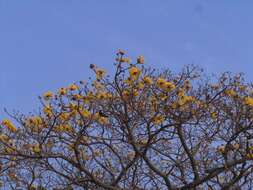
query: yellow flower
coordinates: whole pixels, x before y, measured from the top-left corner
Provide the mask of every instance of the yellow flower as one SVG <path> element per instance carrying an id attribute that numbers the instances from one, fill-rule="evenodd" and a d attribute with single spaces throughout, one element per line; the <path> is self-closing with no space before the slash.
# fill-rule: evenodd
<path id="1" fill-rule="evenodd" d="M 70 116 L 69 113 L 62 112 L 61 114 L 60 112 L 59 119 L 63 121 L 64 121 L 68 120 Z"/>
<path id="2" fill-rule="evenodd" d="M 176 109 L 178 105 L 177 102 L 173 102 L 171 105 L 172 108 L 175 109 Z"/>
<path id="3" fill-rule="evenodd" d="M 108 99 L 109 97 L 109 99 L 114 97 L 113 96 L 111 93 L 107 92 L 106 94 Z"/>
<path id="4" fill-rule="evenodd" d="M 223 154 L 224 152 L 225 154 L 225 146 L 223 145 L 219 147 L 218 146 L 218 151 Z"/>
<path id="5" fill-rule="evenodd" d="M 91 114 L 88 110 L 84 109 L 81 111 L 81 115 L 86 118 L 90 117 L 91 115 Z"/>
<path id="6" fill-rule="evenodd" d="M 165 85 L 165 84 L 167 81 L 163 78 L 158 78 L 157 81 L 157 85 L 158 87 L 163 89 Z"/>
<path id="7" fill-rule="evenodd" d="M 78 89 L 78 86 L 74 84 L 71 84 L 68 88 L 70 89 L 68 90 L 74 91 Z"/>
<path id="8" fill-rule="evenodd" d="M 78 109 L 78 105 L 75 103 L 71 103 L 73 102 L 69 103 L 69 106 L 70 110 L 77 110 Z"/>
<path id="9" fill-rule="evenodd" d="M 101 154 L 102 153 L 98 150 L 94 150 L 94 155 L 95 157 L 99 157 Z"/>
<path id="10" fill-rule="evenodd" d="M 164 88 L 166 91 L 170 91 L 176 88 L 175 85 L 171 82 L 166 82 L 164 86 Z"/>
<path id="11" fill-rule="evenodd" d="M 228 96 L 232 97 L 236 96 L 236 92 L 232 89 L 227 89 L 229 90 L 225 90 L 224 93 Z"/>
<path id="12" fill-rule="evenodd" d="M 139 81 L 141 82 L 138 82 L 137 87 L 139 89 L 143 89 L 144 88 L 144 84 L 143 81 Z"/>
<path id="13" fill-rule="evenodd" d="M 178 97 L 178 102 L 177 102 L 179 106 L 185 105 L 186 104 L 195 100 L 194 97 L 190 96 L 182 95 Z"/>
<path id="14" fill-rule="evenodd" d="M 72 132 L 73 130 L 72 126 L 68 124 L 62 124 L 64 125 L 59 125 L 55 127 L 55 131 L 58 132 Z"/>
<path id="15" fill-rule="evenodd" d="M 98 122 L 102 125 L 108 124 L 108 118 L 104 117 L 100 117 L 98 120 Z"/>
<path id="16" fill-rule="evenodd" d="M 83 97 L 79 94 L 74 94 L 73 96 L 73 100 L 81 100 L 82 98 Z"/>
<path id="17" fill-rule="evenodd" d="M 129 98 L 130 94 L 131 93 L 127 90 L 124 90 L 122 93 L 123 98 L 127 98 L 125 99 Z"/>
<path id="18" fill-rule="evenodd" d="M 43 122 L 42 118 L 38 116 L 36 116 L 28 118 L 28 122 L 31 126 L 32 125 L 38 126 L 42 124 Z"/>
<path id="19" fill-rule="evenodd" d="M 136 67 L 131 67 L 129 70 L 130 78 L 134 80 L 137 80 L 141 73 L 141 71 Z"/>
<path id="20" fill-rule="evenodd" d="M 249 97 L 245 97 L 244 102 L 246 105 L 253 106 L 253 98 Z"/>
<path id="21" fill-rule="evenodd" d="M 94 98 L 94 93 L 91 91 L 90 90 L 87 94 L 87 96 L 85 98 L 87 103 L 89 103 L 90 100 Z"/>
<path id="22" fill-rule="evenodd" d="M 52 108 L 50 105 L 46 105 L 43 109 L 44 114 L 49 117 L 51 117 L 53 115 Z"/>
<path id="23" fill-rule="evenodd" d="M 142 64 L 144 64 L 144 60 L 145 61 L 143 56 L 139 56 L 137 59 L 137 63 Z"/>
<path id="24" fill-rule="evenodd" d="M 91 98 L 90 98 L 87 96 L 83 96 L 82 99 L 84 103 L 85 104 L 89 104 Z"/>
<path id="25" fill-rule="evenodd" d="M 7 147 L 3 150 L 7 153 L 14 153 L 16 149 L 14 148 L 16 147 Z"/>
<path id="26" fill-rule="evenodd" d="M 17 129 L 11 121 L 7 119 L 5 119 L 0 123 L 4 126 L 7 127 L 9 131 L 14 132 L 18 131 L 17 130 Z"/>
<path id="27" fill-rule="evenodd" d="M 180 97 L 184 96 L 184 94 L 185 94 L 183 89 L 181 88 L 179 88 L 177 92 L 177 95 Z"/>
<path id="28" fill-rule="evenodd" d="M 211 114 L 211 118 L 214 119 L 218 118 L 217 117 L 217 113 L 216 112 L 212 112 Z"/>
<path id="29" fill-rule="evenodd" d="M 0 141 L 7 143 L 9 141 L 9 137 L 4 134 L 0 134 Z"/>
<path id="30" fill-rule="evenodd" d="M 72 117 L 76 117 L 78 115 L 78 111 L 76 110 L 72 110 L 70 113 L 71 118 Z"/>
<path id="31" fill-rule="evenodd" d="M 133 96 L 138 96 L 139 95 L 139 91 L 136 89 L 134 89 L 133 92 Z"/>
<path id="32" fill-rule="evenodd" d="M 40 150 L 40 145 L 38 144 L 36 144 L 32 146 L 32 150 L 34 153 L 38 153 L 42 150 Z"/>
<path id="33" fill-rule="evenodd" d="M 253 159 L 253 154 L 251 153 L 249 153 L 245 156 L 249 159 Z"/>
<path id="34" fill-rule="evenodd" d="M 98 79 L 102 79 L 106 73 L 105 71 L 101 69 L 98 69 L 94 72 L 96 72 L 96 78 Z"/>
<path id="35" fill-rule="evenodd" d="M 66 95 L 67 93 L 67 89 L 62 87 L 63 88 L 58 89 L 58 94 L 61 95 Z"/>
<path id="36" fill-rule="evenodd" d="M 122 62 L 130 63 L 131 62 L 130 58 L 124 57 L 126 58 L 116 58 L 116 61 L 120 62 L 124 63 Z"/>
<path id="37" fill-rule="evenodd" d="M 53 93 L 49 91 L 47 93 L 46 91 L 43 95 L 44 99 L 47 100 L 48 100 L 53 97 Z"/>
<path id="38" fill-rule="evenodd" d="M 153 123 L 156 125 L 158 125 L 162 123 L 165 119 L 162 115 L 158 114 L 160 115 L 155 116 L 153 119 Z"/>
<path id="39" fill-rule="evenodd" d="M 63 126 L 61 125 L 56 125 L 54 128 L 55 132 L 62 132 L 63 130 Z"/>
<path id="40" fill-rule="evenodd" d="M 244 91 L 248 88 L 246 86 L 240 85 L 239 88 L 241 91 Z"/>
<path id="41" fill-rule="evenodd" d="M 68 132 L 72 132 L 73 130 L 72 126 L 69 124 L 64 124 L 63 127 L 64 131 Z"/>
<path id="42" fill-rule="evenodd" d="M 144 84 L 148 85 L 152 85 L 153 83 L 152 79 L 150 77 L 146 76 L 143 78 L 143 80 Z"/>
<path id="43" fill-rule="evenodd" d="M 98 99 L 102 100 L 107 98 L 107 93 L 103 92 L 99 93 L 96 95 Z"/>
<path id="44" fill-rule="evenodd" d="M 170 91 L 176 88 L 174 84 L 171 82 L 166 81 L 164 78 L 158 78 L 157 81 L 157 86 L 162 89 L 168 91 Z"/>

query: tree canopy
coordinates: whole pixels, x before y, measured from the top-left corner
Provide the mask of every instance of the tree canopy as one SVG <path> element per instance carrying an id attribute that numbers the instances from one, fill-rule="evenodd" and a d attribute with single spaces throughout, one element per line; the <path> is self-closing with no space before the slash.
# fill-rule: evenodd
<path id="1" fill-rule="evenodd" d="M 1 186 L 6 189 L 52 189 L 57 190 L 79 189 L 124 190 L 128 189 L 139 190 L 168 190 L 207 189 L 211 190 L 222 189 L 252 189 L 253 131 L 253 85 L 245 81 L 242 74 L 233 75 L 228 72 L 223 73 L 218 76 L 208 77 L 197 66 L 191 65 L 185 66 L 181 72 L 174 73 L 168 69 L 158 70 L 146 66 L 144 57 L 140 56 L 132 63 L 124 51 L 120 50 L 116 54 L 115 71 L 112 76 L 108 76 L 104 70 L 92 64 L 90 68 L 95 74 L 94 80 L 76 82 L 66 87 L 59 88 L 56 92 L 46 92 L 40 97 L 41 107 L 37 113 L 23 114 L 18 112 L 8 113 L 10 117 L 1 121 L 0 146 Z"/>

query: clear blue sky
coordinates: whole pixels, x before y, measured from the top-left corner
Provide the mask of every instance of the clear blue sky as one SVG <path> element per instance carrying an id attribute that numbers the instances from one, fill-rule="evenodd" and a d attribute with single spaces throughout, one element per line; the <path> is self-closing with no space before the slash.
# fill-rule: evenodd
<path id="1" fill-rule="evenodd" d="M 194 63 L 201 66 L 209 73 L 214 73 L 223 71 L 244 72 L 248 80 L 253 80 L 253 23 L 253 0 L 247 0 L 121 0 L 0 0 L 0 119 L 5 116 L 2 110 L 6 107 L 11 110 L 15 108 L 25 113 L 38 109 L 38 103 L 37 96 L 48 90 L 53 91 L 74 81 L 87 78 L 91 75 L 88 65 L 92 62 L 111 71 L 115 51 L 119 48 L 126 50 L 133 57 L 141 54 L 145 56 L 148 64 L 159 68 L 168 67 L 178 71 L 184 64 Z"/>

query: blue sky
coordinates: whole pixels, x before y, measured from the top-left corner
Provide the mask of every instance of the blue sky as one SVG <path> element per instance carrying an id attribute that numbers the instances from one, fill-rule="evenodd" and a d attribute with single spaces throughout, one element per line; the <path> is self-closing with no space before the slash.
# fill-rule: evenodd
<path id="1" fill-rule="evenodd" d="M 87 80 L 91 73 L 88 67 L 91 62 L 111 71 L 113 63 L 115 51 L 119 48 L 126 50 L 133 58 L 140 54 L 145 56 L 148 65 L 158 68 L 167 67 L 177 71 L 184 65 L 192 63 L 199 65 L 211 74 L 224 71 L 244 72 L 248 81 L 252 80 L 253 63 L 253 27 L 252 23 L 253 15 L 252 9 L 253 1 L 249 0 L 240 1 L 236 0 L 131 0 L 6 0 L 0 0 L 0 114 L 0 119 L 6 116 L 3 112 L 3 108 L 16 109 L 26 113 L 36 110 L 39 106 L 37 96 L 48 90 L 53 91 L 74 81 L 83 79 Z"/>

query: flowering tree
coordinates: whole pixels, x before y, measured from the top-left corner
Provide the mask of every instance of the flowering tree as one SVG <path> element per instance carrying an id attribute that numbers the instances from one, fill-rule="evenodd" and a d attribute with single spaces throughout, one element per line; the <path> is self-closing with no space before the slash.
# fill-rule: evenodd
<path id="1" fill-rule="evenodd" d="M 144 189 L 151 190 L 166 189 L 170 190 L 205 189 L 253 189 L 252 174 L 253 147 L 251 143 L 253 136 L 253 85 L 245 83 L 241 75 L 232 76 L 228 73 L 224 73 L 219 77 L 211 79 L 203 76 L 202 71 L 194 66 L 187 66 L 177 75 L 168 70 L 158 71 L 144 66 L 144 60 L 142 56 L 138 57 L 136 63 L 132 64 L 121 49 L 117 54 L 115 66 L 116 70 L 114 76 L 106 76 L 106 72 L 94 65 L 90 65 L 91 70 L 95 72 L 97 78 L 89 83 L 82 81 L 60 89 L 55 93 L 47 92 L 41 98 L 41 108 L 39 112 L 29 115 L 24 115 L 19 113 L 9 114 L 12 119 L 6 119 L 1 122 L 0 147 L 1 173 L 2 186 L 8 189 L 96 189 L 121 190 L 130 189 L 137 190 Z"/>

